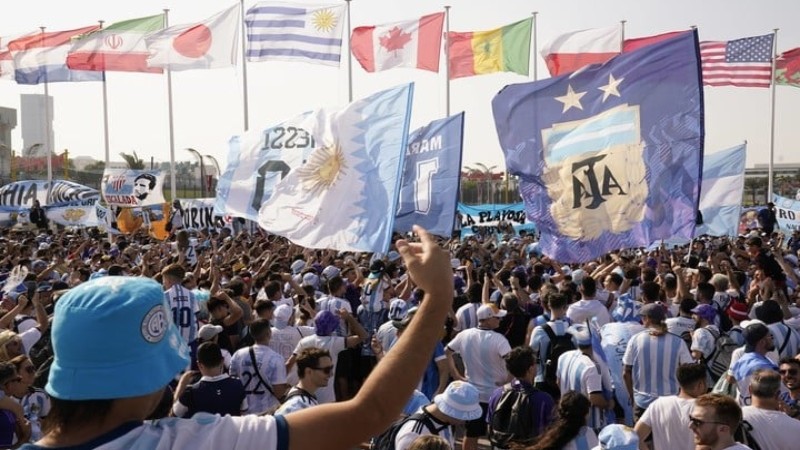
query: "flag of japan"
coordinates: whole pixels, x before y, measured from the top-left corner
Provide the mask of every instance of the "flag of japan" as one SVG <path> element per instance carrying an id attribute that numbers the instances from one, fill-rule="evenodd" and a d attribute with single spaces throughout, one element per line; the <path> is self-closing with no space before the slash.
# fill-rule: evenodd
<path id="1" fill-rule="evenodd" d="M 391 69 L 397 67 L 409 67 L 438 72 L 439 64 L 444 13 L 437 13 L 424 16 L 416 20 L 379 25 L 358 27 L 354 29 L 351 38 L 351 51 L 366 72 L 372 72 Z"/>
<path id="2" fill-rule="evenodd" d="M 149 53 L 148 66 L 165 68 L 175 71 L 197 69 L 207 69 L 234 66 L 236 61 L 238 39 L 239 33 L 240 4 L 237 4 L 199 23 L 172 26 L 163 30 L 147 35 L 145 39 Z"/>

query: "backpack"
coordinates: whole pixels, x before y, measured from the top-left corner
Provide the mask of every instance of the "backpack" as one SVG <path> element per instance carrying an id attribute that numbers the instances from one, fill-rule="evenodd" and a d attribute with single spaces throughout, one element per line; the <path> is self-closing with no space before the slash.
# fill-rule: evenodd
<path id="1" fill-rule="evenodd" d="M 557 383 L 557 366 L 559 357 L 564 353 L 576 349 L 572 339 L 572 335 L 568 332 L 558 337 L 547 322 L 542 327 L 549 337 L 550 341 L 544 360 L 545 362 L 545 368 L 544 381 L 552 388 L 558 390 Z"/>
<path id="2" fill-rule="evenodd" d="M 705 328 L 715 337 L 715 347 L 713 352 L 704 361 L 713 380 L 715 382 L 728 372 L 730 365 L 733 351 L 740 346 L 736 342 L 728 333 L 722 332 L 717 333 L 713 329 Z"/>
<path id="3" fill-rule="evenodd" d="M 410 421 L 415 421 L 419 422 L 433 434 L 436 435 L 449 425 L 437 426 L 433 420 L 432 416 L 424 410 L 401 419 L 393 423 L 388 429 L 378 436 L 373 439 L 370 445 L 370 450 L 395 450 L 395 444 L 398 433 L 401 427 L 406 423 Z"/>
<path id="4" fill-rule="evenodd" d="M 532 401 L 532 392 L 526 389 L 519 390 L 512 388 L 510 383 L 505 385 L 492 413 L 492 418 L 489 424 L 488 437 L 493 447 L 505 449 L 510 447 L 510 444 L 531 444 L 538 433 L 532 412 L 533 408 Z"/>
<path id="5" fill-rule="evenodd" d="M 752 435 L 753 426 L 744 419 L 737 429 L 734 434 L 734 440 L 747 446 L 753 450 L 761 450 L 761 448 Z"/>

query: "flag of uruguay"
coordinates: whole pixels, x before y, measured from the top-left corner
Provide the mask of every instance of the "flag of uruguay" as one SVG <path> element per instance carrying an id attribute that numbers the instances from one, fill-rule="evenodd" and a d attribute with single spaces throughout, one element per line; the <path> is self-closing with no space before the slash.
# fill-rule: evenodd
<path id="1" fill-rule="evenodd" d="M 276 2 L 261 2 L 248 9 L 245 19 L 247 30 L 247 57 L 249 61 L 281 60 L 286 61 L 296 61 L 338 66 L 340 61 L 342 41 L 344 4 L 338 5 L 312 5 Z"/>
<path id="2" fill-rule="evenodd" d="M 695 236 L 707 235 L 718 236 L 733 236 L 737 235 L 744 185 L 746 150 L 745 144 L 705 156 L 699 206 L 705 223 L 695 229 Z"/>

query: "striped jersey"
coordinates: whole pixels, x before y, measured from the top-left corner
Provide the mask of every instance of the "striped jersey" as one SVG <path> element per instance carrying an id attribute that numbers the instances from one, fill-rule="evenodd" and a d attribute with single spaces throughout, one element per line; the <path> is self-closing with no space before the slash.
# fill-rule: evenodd
<path id="1" fill-rule="evenodd" d="M 456 312 L 457 326 L 457 330 L 460 331 L 477 327 L 478 323 L 477 314 L 476 315 L 477 309 L 482 305 L 479 303 L 472 303 L 470 302 L 458 308 Z"/>
<path id="2" fill-rule="evenodd" d="M 278 399 L 269 391 L 276 385 L 287 384 L 285 362 L 279 354 L 267 346 L 256 344 L 253 348 L 257 367 L 254 367 L 250 352 L 250 347 L 244 347 L 234 353 L 231 362 L 230 375 L 240 379 L 245 389 L 248 408 L 244 414 L 259 414 L 270 410 L 279 404 Z M 269 385 L 269 389 L 265 386 L 265 382 Z"/>
<path id="3" fill-rule="evenodd" d="M 550 345 L 550 339 L 548 335 L 541 325 L 537 325 L 532 332 L 529 346 L 533 349 L 534 355 L 537 361 L 537 370 L 535 380 L 536 383 L 545 382 L 545 375 L 547 359 Z M 570 321 L 565 317 L 565 318 L 547 322 L 550 326 L 556 336 L 563 336 L 570 325 Z"/>
<path id="4" fill-rule="evenodd" d="M 316 302 L 316 308 L 318 312 L 329 311 L 338 317 L 339 316 L 338 311 L 343 308 L 353 315 L 353 313 L 349 300 L 344 299 L 333 296 L 325 296 Z M 344 337 L 349 337 L 346 321 L 340 319 L 340 324 L 336 331 L 333 332 L 333 335 Z"/>
<path id="5" fill-rule="evenodd" d="M 195 341 L 197 337 L 198 327 L 196 315 L 199 311 L 199 307 L 194 295 L 190 290 L 185 288 L 179 284 L 175 284 L 171 288 L 164 292 L 165 299 L 171 309 L 173 321 L 180 330 L 181 335 L 187 344 Z"/>
<path id="6" fill-rule="evenodd" d="M 590 394 L 599 393 L 610 397 L 612 390 L 611 384 L 604 386 L 602 373 L 599 365 L 579 350 L 574 350 L 563 353 L 558 360 L 557 377 L 561 393 L 572 391 L 580 392 L 588 398 Z M 592 406 L 587 419 L 587 425 L 597 432 L 606 425 L 605 415 L 603 409 Z M 605 378 L 610 382 L 610 376 Z"/>
<path id="7" fill-rule="evenodd" d="M 775 346 L 775 350 L 779 353 L 779 358 L 789 357 L 793 357 L 800 352 L 800 332 L 781 322 L 776 322 L 778 323 L 769 324 L 768 327 L 773 336 L 773 341 Z"/>
<path id="8" fill-rule="evenodd" d="M 630 339 L 623 357 L 623 365 L 632 367 L 634 401 L 637 406 L 645 408 L 658 397 L 678 394 L 679 386 L 676 376 L 677 367 L 681 364 L 686 364 L 694 362 L 684 341 L 678 336 L 668 333 L 661 335 L 652 335 L 650 330 L 644 330 Z"/>

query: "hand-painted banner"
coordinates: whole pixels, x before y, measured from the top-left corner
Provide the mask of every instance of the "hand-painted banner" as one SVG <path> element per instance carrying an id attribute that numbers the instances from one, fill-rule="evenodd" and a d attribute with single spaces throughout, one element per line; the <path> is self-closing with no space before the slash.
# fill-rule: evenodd
<path id="1" fill-rule="evenodd" d="M 411 133 L 407 147 L 405 164 L 394 229 L 402 233 L 411 231 L 413 225 L 418 224 L 433 234 L 450 237 L 453 231 L 458 194 L 462 149 L 464 112 L 456 115 L 435 121 Z"/>
<path id="2" fill-rule="evenodd" d="M 53 180 L 52 190 L 46 180 L 30 180 L 13 182 L 0 187 L 0 207 L 6 207 L 5 210 L 12 210 L 27 209 L 33 206 L 34 200 L 38 200 L 41 206 L 61 204 L 99 198 L 99 192 L 95 189 L 69 181 L 59 180 Z M 48 189 L 52 191 L 48 200 Z"/>
<path id="3" fill-rule="evenodd" d="M 105 169 L 101 184 L 102 194 L 106 203 L 111 206 L 131 207 L 152 205 L 166 203 L 163 195 L 164 175 L 160 170 L 153 170 Z"/>
<path id="4" fill-rule="evenodd" d="M 76 202 L 66 203 L 58 205 L 46 206 L 44 208 L 49 221 L 63 226 L 84 227 L 93 227 L 99 225 L 96 208 L 99 197 Z"/>
<path id="5" fill-rule="evenodd" d="M 775 205 L 778 228 L 785 233 L 791 233 L 792 231 L 800 229 L 800 201 L 783 197 L 773 194 L 773 201 Z"/>
<path id="6" fill-rule="evenodd" d="M 194 230 L 214 228 L 224 228 L 226 224 L 222 215 L 214 214 L 215 198 L 202 198 L 200 199 L 180 199 L 180 203 L 182 211 L 183 228 L 189 230 Z"/>
<path id="7" fill-rule="evenodd" d="M 503 233 L 509 223 L 517 233 L 521 230 L 534 231 L 536 226 L 526 218 L 524 203 L 508 204 L 492 204 L 477 206 L 469 206 L 459 203 L 458 207 L 458 211 L 461 227 L 461 237 L 475 234 L 486 235 Z"/>

